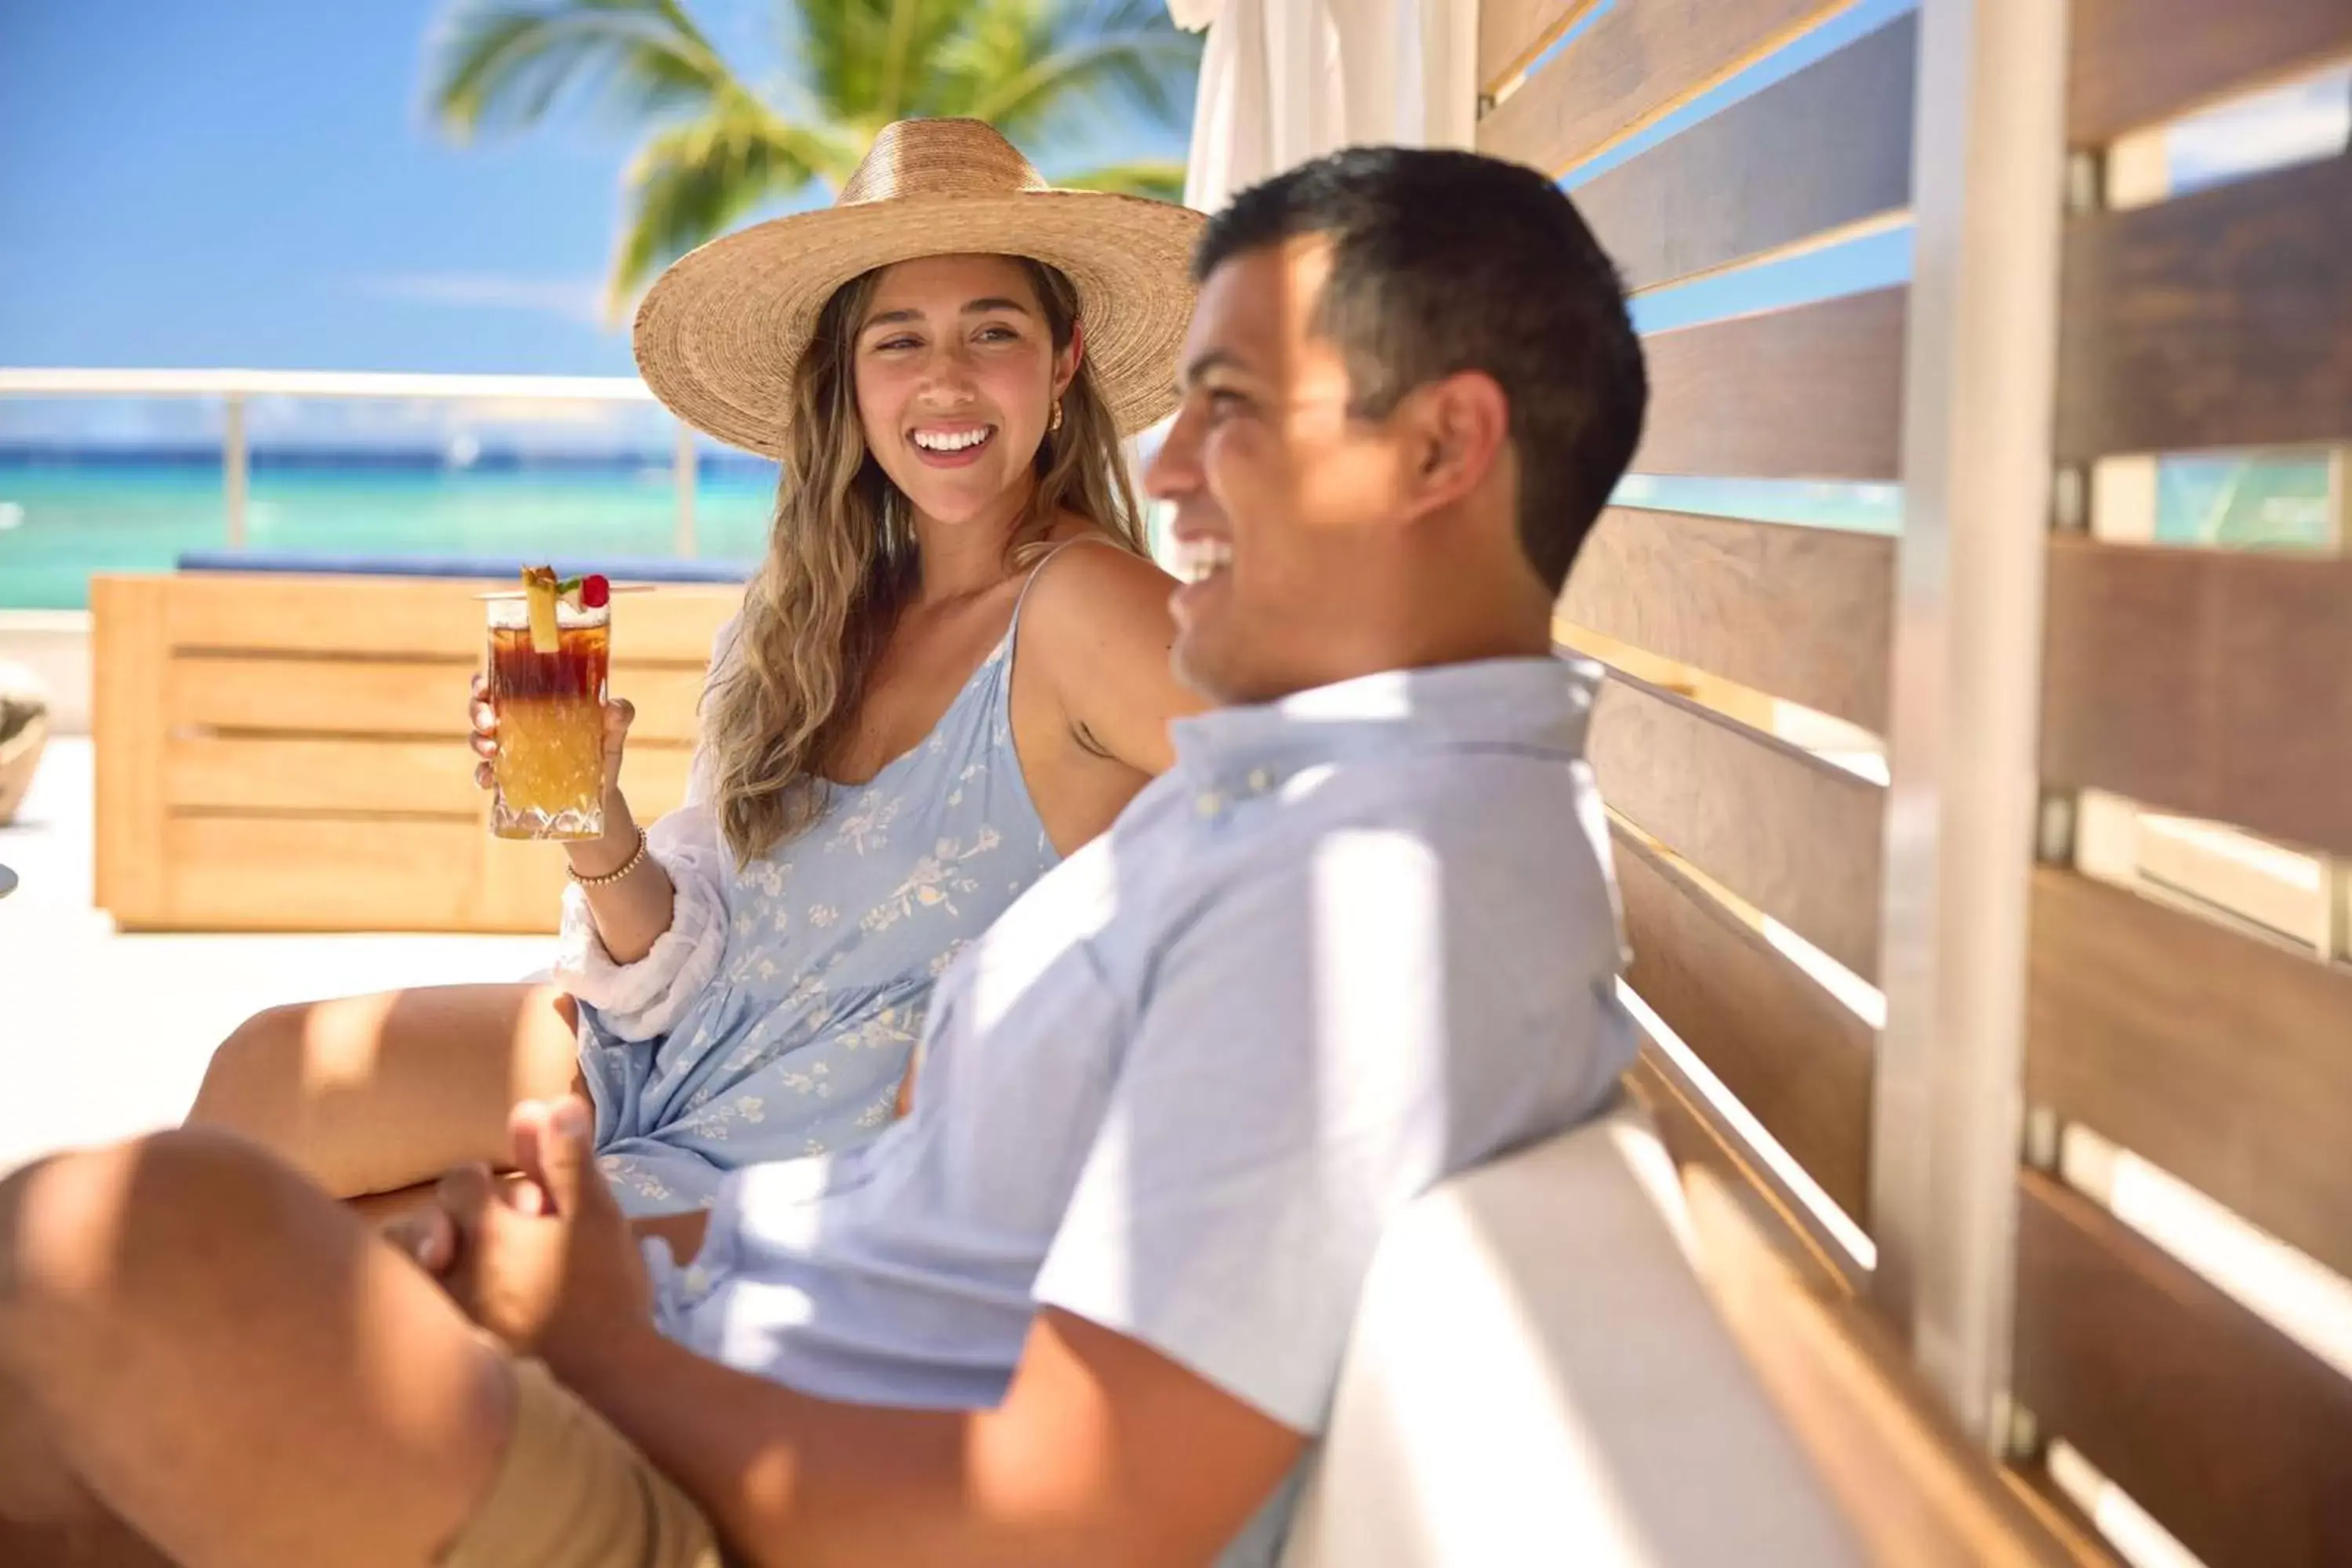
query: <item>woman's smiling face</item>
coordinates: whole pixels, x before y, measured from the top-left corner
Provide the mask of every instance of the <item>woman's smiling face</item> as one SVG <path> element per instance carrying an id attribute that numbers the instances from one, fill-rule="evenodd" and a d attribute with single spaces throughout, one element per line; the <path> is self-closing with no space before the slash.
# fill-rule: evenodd
<path id="1" fill-rule="evenodd" d="M 1018 503 L 1034 479 L 1034 459 L 1054 405 L 1076 369 L 1076 346 L 1056 353 L 1049 321 L 1026 266 L 1012 257 L 954 254 L 893 264 L 877 280 L 856 340 L 854 364 L 856 401 L 868 450 L 920 515 L 951 525 L 993 516 L 1007 503 Z"/>

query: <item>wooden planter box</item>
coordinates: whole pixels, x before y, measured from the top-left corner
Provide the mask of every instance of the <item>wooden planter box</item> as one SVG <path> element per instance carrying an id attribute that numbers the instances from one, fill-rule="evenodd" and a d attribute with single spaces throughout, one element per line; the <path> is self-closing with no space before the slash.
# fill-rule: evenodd
<path id="1" fill-rule="evenodd" d="M 125 930 L 404 931 L 532 933 L 554 929 L 563 879 L 562 853 L 551 845 L 500 841 L 487 832 L 487 795 L 474 785 L 465 713 L 468 679 L 483 658 L 483 608 L 472 595 L 504 584 L 454 579 L 206 573 L 92 579 L 97 901 Z M 623 779 L 635 810 L 648 821 L 683 798 L 699 691 L 713 636 L 740 602 L 737 586 L 679 584 L 619 601 L 614 619 L 612 689 L 638 707 Z"/>

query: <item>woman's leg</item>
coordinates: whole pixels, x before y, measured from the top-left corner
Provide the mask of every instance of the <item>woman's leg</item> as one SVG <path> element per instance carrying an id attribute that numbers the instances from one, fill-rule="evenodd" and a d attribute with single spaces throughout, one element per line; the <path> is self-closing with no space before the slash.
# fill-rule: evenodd
<path id="1" fill-rule="evenodd" d="M 428 988 L 272 1008 L 242 1025 L 215 1052 L 187 1122 L 239 1133 L 279 1155 L 341 1198 L 395 1192 L 470 1161 L 504 1162 L 509 1112 L 515 1102 L 578 1092 L 574 1005 L 554 987 L 517 984 Z"/>

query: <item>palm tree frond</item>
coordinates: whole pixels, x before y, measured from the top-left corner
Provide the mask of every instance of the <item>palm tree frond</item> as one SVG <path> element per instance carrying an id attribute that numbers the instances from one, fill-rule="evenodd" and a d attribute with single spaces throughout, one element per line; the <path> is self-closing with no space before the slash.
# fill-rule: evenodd
<path id="1" fill-rule="evenodd" d="M 616 319 L 637 290 L 670 260 L 724 231 L 761 202 L 792 196 L 816 179 L 840 180 L 856 154 L 835 137 L 782 122 L 746 95 L 733 95 L 703 117 L 657 132 L 637 153 L 627 170 L 624 226 L 607 288 L 607 309 Z"/>
<path id="2" fill-rule="evenodd" d="M 921 107 L 940 54 L 991 12 L 1034 12 L 1039 0 L 795 0 L 788 46 L 812 94 L 843 122 L 860 126 L 869 134 L 889 121 L 932 111 Z"/>
<path id="3" fill-rule="evenodd" d="M 1055 184 L 1065 188 L 1098 191 L 1143 196 L 1171 202 L 1181 202 L 1187 171 L 1181 162 L 1160 160 L 1140 160 L 1099 167 L 1055 178 Z"/>
<path id="4" fill-rule="evenodd" d="M 976 72 L 986 84 L 967 111 L 992 121 L 1014 138 L 1051 136 L 1078 112 L 1138 114 L 1161 127 L 1179 130 L 1188 122 L 1201 47 L 1197 38 L 1165 26 L 1147 26 L 1064 37 L 1049 49 L 1032 54 L 1017 70 Z"/>
<path id="5" fill-rule="evenodd" d="M 483 130 L 516 130 L 543 120 L 560 99 L 600 95 L 614 113 L 643 117 L 708 101 L 734 86 L 732 75 L 674 0 L 461 0 L 445 17 L 430 48 L 426 70 L 426 100 L 445 132 L 462 142 Z"/>

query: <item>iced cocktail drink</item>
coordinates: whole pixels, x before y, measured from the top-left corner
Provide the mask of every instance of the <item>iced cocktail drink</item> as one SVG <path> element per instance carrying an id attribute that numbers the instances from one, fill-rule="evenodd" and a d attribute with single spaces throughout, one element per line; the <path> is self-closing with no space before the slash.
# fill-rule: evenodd
<path id="1" fill-rule="evenodd" d="M 488 694 L 497 722 L 492 831 L 501 838 L 584 839 L 603 835 L 603 714 L 609 661 L 610 605 L 583 605 L 572 595 L 555 598 L 551 626 L 543 604 L 533 626 L 533 593 L 490 601 Z"/>

